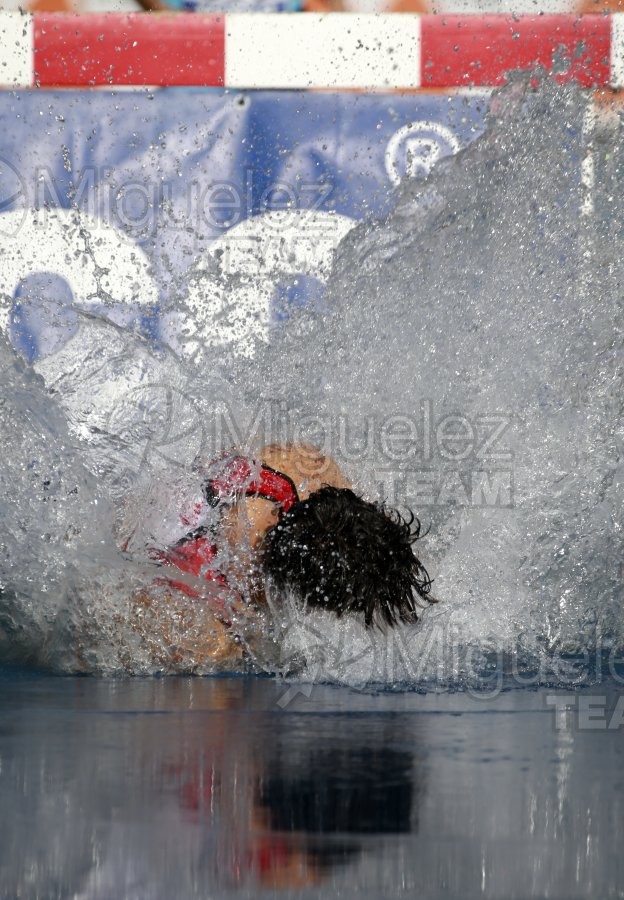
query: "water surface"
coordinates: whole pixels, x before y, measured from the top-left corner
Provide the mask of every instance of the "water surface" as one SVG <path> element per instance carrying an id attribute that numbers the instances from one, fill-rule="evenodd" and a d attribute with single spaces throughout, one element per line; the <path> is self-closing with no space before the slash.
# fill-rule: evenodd
<path id="1" fill-rule="evenodd" d="M 614 726 L 615 687 L 593 688 L 595 703 L 606 702 L 587 728 L 577 708 L 586 692 L 506 690 L 489 700 L 464 693 L 362 692 L 333 686 L 290 684 L 269 678 L 139 679 L 104 680 L 3 673 L 0 677 L 0 896 L 4 898 L 112 898 L 331 897 L 522 898 L 621 898 L 624 876 L 621 848 L 624 828 L 624 732 Z M 549 696 L 563 697 L 574 710 L 562 715 L 558 728 Z"/>

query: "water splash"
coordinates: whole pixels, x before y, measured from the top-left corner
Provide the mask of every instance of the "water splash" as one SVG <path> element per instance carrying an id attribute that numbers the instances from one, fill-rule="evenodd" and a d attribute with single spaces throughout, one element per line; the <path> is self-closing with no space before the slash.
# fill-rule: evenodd
<path id="1" fill-rule="evenodd" d="M 252 647 L 255 664 L 320 680 L 466 684 L 495 666 L 562 677 L 562 657 L 620 646 L 624 637 L 621 609 L 622 271 L 622 201 L 616 188 L 622 167 L 621 125 L 616 117 L 605 130 L 587 133 L 587 98 L 574 88 L 545 83 L 536 91 L 520 80 L 493 97 L 485 136 L 454 159 L 442 161 L 427 180 L 404 181 L 393 213 L 382 223 L 363 223 L 343 240 L 322 308 L 295 311 L 253 359 L 205 357 L 198 371 L 168 351 L 157 352 L 128 333 L 88 316 L 66 346 L 37 365 L 60 408 L 53 406 L 40 381 L 4 349 L 5 411 L 2 478 L 18 489 L 2 528 L 12 575 L 3 574 L 3 631 L 15 630 L 19 608 L 26 646 L 39 642 L 70 596 L 81 596 L 80 580 L 58 587 L 67 570 L 85 572 L 71 554 L 94 554 L 90 542 L 70 551 L 61 537 L 85 515 L 95 521 L 117 582 L 140 583 L 141 572 L 116 554 L 112 537 L 120 497 L 145 493 L 176 471 L 224 447 L 223 412 L 240 425 L 251 422 L 262 401 L 278 414 L 264 431 L 239 426 L 238 441 L 251 451 L 266 439 L 310 439 L 325 446 L 366 494 L 411 506 L 430 530 L 418 549 L 434 578 L 439 605 L 424 613 L 422 626 L 386 637 L 362 631 L 356 623 L 288 613 L 282 597 L 271 637 Z M 119 599 L 95 602 L 109 649 L 101 652 L 95 627 L 91 629 L 89 666 L 150 671 L 149 655 L 124 627 L 122 592 L 108 588 Z M 48 468 L 63 479 L 62 502 L 44 508 L 50 551 L 18 537 L 40 532 L 40 496 Z M 595 179 L 588 204 L 587 158 Z M 56 665 L 68 665 L 57 650 Z"/>
<path id="2" fill-rule="evenodd" d="M 498 664 L 533 671 L 540 660 L 551 678 L 566 667 L 560 656 L 620 646 L 624 635 L 621 611 L 622 265 L 621 204 L 616 185 L 623 166 L 620 121 L 611 122 L 608 133 L 584 133 L 587 100 L 574 89 L 545 84 L 534 93 L 521 81 L 493 98 L 486 136 L 458 157 L 439 165 L 430 180 L 405 182 L 395 210 L 384 224 L 363 224 L 343 241 L 330 285 L 330 313 L 301 323 L 304 338 L 290 332 L 270 357 L 275 392 L 293 392 L 291 372 L 297 372 L 294 405 L 300 413 L 325 417 L 332 448 L 341 448 L 340 423 L 349 422 L 350 445 L 366 449 L 345 462 L 353 478 L 373 493 L 381 484 L 412 506 L 431 529 L 421 551 L 435 577 L 434 593 L 444 602 L 424 616 L 428 624 L 403 640 L 407 663 L 392 670 L 400 681 L 415 671 L 444 677 L 476 670 L 462 648 L 481 647 L 485 667 L 493 652 Z M 596 172 L 593 202 L 588 209 L 580 162 L 591 151 Z M 382 433 L 390 415 L 402 439 L 392 451 Z M 370 422 L 377 428 L 376 442 L 369 439 Z"/>

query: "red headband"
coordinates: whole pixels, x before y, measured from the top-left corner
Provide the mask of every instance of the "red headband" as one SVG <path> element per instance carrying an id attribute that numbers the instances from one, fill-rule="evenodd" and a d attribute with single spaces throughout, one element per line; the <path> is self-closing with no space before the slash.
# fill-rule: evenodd
<path id="1" fill-rule="evenodd" d="M 207 494 L 209 501 L 226 499 L 238 493 L 242 493 L 247 496 L 256 495 L 278 503 L 286 513 L 299 500 L 295 485 L 290 477 L 267 466 L 243 457 L 235 457 L 227 462 L 218 476 L 210 479 L 207 486 Z"/>

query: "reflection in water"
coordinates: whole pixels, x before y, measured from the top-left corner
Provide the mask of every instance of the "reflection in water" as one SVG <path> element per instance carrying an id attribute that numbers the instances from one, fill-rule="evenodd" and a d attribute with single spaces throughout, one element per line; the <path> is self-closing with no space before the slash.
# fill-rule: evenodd
<path id="1" fill-rule="evenodd" d="M 75 900 L 202 898 L 278 896 L 320 898 L 422 896 L 429 898 L 605 898 L 621 896 L 624 873 L 621 846 L 624 816 L 621 782 L 624 730 L 582 730 L 574 718 L 558 729 L 544 691 L 507 691 L 491 702 L 464 695 L 367 694 L 319 685 L 282 708 L 285 685 L 269 679 L 232 678 L 99 681 L 83 678 L 44 678 L 0 674 L 0 898 L 66 897 Z"/>
<path id="2" fill-rule="evenodd" d="M 414 764 L 415 742 L 407 753 L 392 747 L 410 725 L 398 719 L 372 727 L 370 717 L 320 718 L 276 713 L 275 708 L 267 707 L 255 711 L 251 728 L 248 718 L 225 716 L 202 740 L 202 745 L 165 764 L 170 790 L 177 792 L 182 818 L 202 828 L 204 836 L 211 831 L 221 879 L 231 884 L 294 887 L 321 884 L 336 870 L 354 860 L 367 849 L 360 836 L 410 832 L 413 828 L 412 799 L 420 791 L 421 767 Z M 229 682 L 210 682 L 211 701 L 233 712 L 245 706 L 257 692 L 241 679 L 233 684 L 242 692 L 238 697 Z M 271 688 L 267 698 L 274 703 L 276 698 Z"/>
<path id="3" fill-rule="evenodd" d="M 420 770 L 413 767 L 413 753 L 401 752 L 379 743 L 379 737 L 373 739 L 373 746 L 365 746 L 371 739 L 368 722 L 361 723 L 345 720 L 314 728 L 315 740 L 302 742 L 288 730 L 278 731 L 278 738 L 267 757 L 265 770 L 258 780 L 258 791 L 254 801 L 255 823 L 261 827 L 260 853 L 255 855 L 260 879 L 283 884 L 284 870 L 291 870 L 293 856 L 302 861 L 308 882 L 318 881 L 334 867 L 348 862 L 363 850 L 363 844 L 356 836 L 410 832 L 413 826 L 411 818 L 415 779 L 420 777 Z M 396 722 L 381 736 L 390 743 L 398 739 L 400 723 Z"/>
<path id="4" fill-rule="evenodd" d="M 0 681 L 3 707 L 9 707 L 11 725 L 0 736 L 4 766 L 0 783 L 2 808 L 12 823 L 9 840 L 0 847 L 0 883 L 13 896 L 35 896 L 55 883 L 59 896 L 96 897 L 129 896 L 142 885 L 140 897 L 194 897 L 198 883 L 250 890 L 254 887 L 298 888 L 328 884 L 368 853 L 375 853 L 374 835 L 409 833 L 414 826 L 413 799 L 419 794 L 423 768 L 414 764 L 417 735 L 403 717 L 321 717 L 280 712 L 276 702 L 280 695 L 276 683 L 238 678 L 195 681 L 95 682 L 90 680 Z M 394 744 L 409 733 L 409 750 L 396 750 Z"/>

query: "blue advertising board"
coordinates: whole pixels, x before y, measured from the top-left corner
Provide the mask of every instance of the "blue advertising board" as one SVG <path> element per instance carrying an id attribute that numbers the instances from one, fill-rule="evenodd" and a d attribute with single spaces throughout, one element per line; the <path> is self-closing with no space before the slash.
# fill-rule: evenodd
<path id="1" fill-rule="evenodd" d="M 458 151 L 482 131 L 487 103 L 486 95 L 316 93 L 299 91 L 242 93 L 212 90 L 168 89 L 153 91 L 21 91 L 0 93 L 0 328 L 8 329 L 13 344 L 32 360 L 58 346 L 70 306 L 103 311 L 121 324 L 141 323 L 153 337 L 175 344 L 183 330 L 201 342 L 235 342 L 243 353 L 248 346 L 250 322 L 262 337 L 277 314 L 273 300 L 277 293 L 294 303 L 305 303 L 322 292 L 336 245 L 358 220 L 383 217 L 391 209 L 401 177 L 426 176 L 437 159 Z M 241 309 L 239 323 L 214 329 L 225 295 Z"/>

